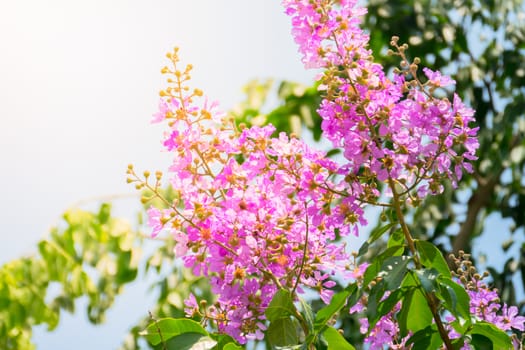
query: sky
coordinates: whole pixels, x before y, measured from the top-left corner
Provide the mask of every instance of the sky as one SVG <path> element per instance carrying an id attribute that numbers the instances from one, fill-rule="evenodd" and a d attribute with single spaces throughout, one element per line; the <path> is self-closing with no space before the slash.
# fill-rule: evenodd
<path id="1" fill-rule="evenodd" d="M 134 163 L 137 169 L 165 169 L 169 164 L 169 157 L 161 151 L 162 127 L 148 123 L 156 110 L 159 90 L 165 86 L 159 69 L 168 63 L 164 54 L 179 45 L 182 62 L 194 64 L 193 83 L 227 110 L 242 100 L 241 87 L 253 78 L 275 78 L 310 83 L 314 73 L 304 71 L 290 33 L 290 24 L 277 1 L 259 0 L 151 0 L 92 0 L 88 1 L 48 0 L 0 0 L 0 151 L 2 195 L 0 202 L 0 264 L 22 255 L 28 255 L 36 251 L 36 243 L 47 236 L 50 228 L 58 223 L 63 212 L 81 201 L 85 207 L 95 207 L 101 197 L 128 196 L 128 200 L 115 202 L 117 216 L 132 217 L 138 201 L 133 187 L 125 183 L 127 163 Z M 77 350 L 117 348 L 126 330 L 145 314 L 153 296 L 145 294 L 146 283 L 128 289 L 109 313 L 104 327 L 91 327 L 87 321 L 81 300 L 74 317 L 63 312 L 59 328 L 51 334 L 41 327 L 36 329 L 34 339 L 40 349 L 67 349 L 73 344 Z M 501 221 L 494 220 L 494 229 L 501 229 Z M 489 247 L 493 242 L 486 241 L 483 245 Z"/>
<path id="2" fill-rule="evenodd" d="M 183 62 L 194 64 L 193 83 L 227 110 L 242 99 L 241 87 L 251 79 L 273 77 L 310 83 L 312 74 L 304 72 L 289 31 L 289 24 L 278 3 L 261 0 L 241 1 L 160 1 L 112 0 L 74 1 L 51 0 L 46 2 L 34 1 L 0 2 L 0 9 L 0 133 L 2 170 L 0 176 L 3 189 L 0 215 L 11 224 L 1 234 L 0 261 L 5 261 L 33 250 L 35 241 L 44 236 L 49 226 L 54 224 L 64 209 L 80 200 L 107 195 L 133 193 L 132 188 L 125 183 L 125 172 L 128 162 L 143 168 L 154 168 L 167 159 L 160 151 L 161 127 L 149 123 L 151 116 L 156 110 L 159 90 L 165 86 L 159 69 L 168 63 L 164 53 L 179 45 Z"/>

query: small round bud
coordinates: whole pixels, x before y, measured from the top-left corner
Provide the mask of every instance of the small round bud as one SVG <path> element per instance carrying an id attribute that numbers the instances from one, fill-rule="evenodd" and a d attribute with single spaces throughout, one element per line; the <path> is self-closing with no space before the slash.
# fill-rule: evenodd
<path id="1" fill-rule="evenodd" d="M 146 170 L 143 172 L 143 176 L 146 178 L 148 178 L 150 175 L 150 171 Z"/>
<path id="2" fill-rule="evenodd" d="M 203 91 L 199 89 L 194 89 L 194 94 L 197 96 L 201 96 L 203 95 Z"/>

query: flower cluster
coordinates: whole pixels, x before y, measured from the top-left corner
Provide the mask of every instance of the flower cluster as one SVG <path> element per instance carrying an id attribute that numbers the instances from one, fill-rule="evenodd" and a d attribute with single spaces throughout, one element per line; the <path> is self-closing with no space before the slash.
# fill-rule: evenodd
<path id="1" fill-rule="evenodd" d="M 470 260 L 470 255 L 460 251 L 458 257 L 451 255 L 451 259 L 456 265 L 456 269 L 453 273 L 457 282 L 465 288 L 470 299 L 469 304 L 471 316 L 474 322 L 483 321 L 490 323 L 502 330 L 508 332 L 514 330 L 525 331 L 525 317 L 519 315 L 517 307 L 501 303 L 496 289 L 491 288 L 482 281 L 488 274 L 480 275 Z M 365 336 L 364 341 L 371 350 L 382 350 L 386 347 L 390 349 L 409 349 L 413 347 L 406 342 L 412 336 L 411 332 L 404 336 L 401 334 L 397 317 L 403 302 L 398 302 L 392 310 L 384 315 L 371 328 L 367 317 L 359 317 L 360 331 Z M 446 326 L 450 339 L 458 339 L 463 336 L 456 332 L 452 325 L 456 318 L 448 313 L 445 318 L 447 322 Z M 367 306 L 367 300 L 366 296 L 350 308 L 350 313 L 361 315 L 365 313 Z M 473 349 L 466 338 L 461 349 L 466 350 Z M 516 350 L 520 348 L 518 339 L 513 334 L 512 339 Z M 391 293 L 387 291 L 382 298 L 383 302 Z M 362 284 L 362 276 L 357 274 L 356 279 Z M 369 264 L 364 263 L 365 267 Z"/>
<path id="2" fill-rule="evenodd" d="M 325 136 L 332 141 L 335 148 L 342 148 L 347 162 L 342 168 L 350 175 L 349 180 L 355 183 L 357 175 L 363 185 L 353 187 L 357 192 L 355 196 L 369 201 L 377 182 L 392 181 L 403 188 L 401 193 L 411 199 L 421 198 L 429 193 L 436 194 L 442 192 L 442 181 L 449 178 L 455 187 L 464 170 L 472 172 L 470 161 L 476 159 L 475 152 L 478 147 L 476 136 L 477 129 L 469 126 L 473 120 L 473 110 L 465 106 L 456 94 L 451 102 L 445 98 L 434 97 L 435 90 L 455 83 L 452 79 L 425 68 L 426 82 L 422 83 L 418 76 L 418 60 L 408 63 L 405 53 L 406 45 L 399 46 L 395 37 L 391 44 L 398 50 L 392 53 L 400 56 L 402 69 L 390 80 L 385 74 L 381 65 L 373 61 L 372 53 L 367 47 L 369 39 L 359 26 L 361 16 L 366 13 L 366 9 L 356 7 L 357 0 L 284 0 L 286 11 L 292 17 L 293 33 L 306 67 L 324 68 L 324 73 L 319 77 L 325 96 L 318 111 L 323 119 L 322 127 Z M 373 189 L 367 191 L 371 183 Z"/>
<path id="3" fill-rule="evenodd" d="M 364 204 L 375 204 L 380 196 L 380 182 L 386 182 L 398 205 L 398 216 L 402 215 L 399 203 L 406 200 L 415 202 L 427 195 L 441 193 L 444 179 L 449 179 L 455 187 L 464 170 L 472 171 L 471 161 L 475 159 L 477 129 L 469 126 L 473 119 L 473 111 L 465 106 L 456 94 L 451 101 L 437 95 L 455 81 L 425 68 L 421 81 L 417 59 L 409 63 L 405 55 L 406 46 L 393 39 L 392 44 L 401 60 L 401 69 L 389 80 L 380 64 L 375 63 L 368 46 L 368 36 L 359 28 L 360 18 L 367 10 L 356 6 L 357 0 L 283 0 L 286 13 L 292 17 L 293 33 L 307 68 L 323 68 L 320 80 L 324 97 L 318 111 L 323 119 L 323 134 L 344 152 L 345 163 L 338 164 L 296 138 L 282 133 L 276 136 L 274 126 L 245 128 L 220 111 L 217 104 L 202 98 L 203 93 L 188 86 L 192 66 L 180 71 L 177 49 L 168 55 L 173 67 L 164 67 L 162 72 L 169 75 L 169 87 L 161 92 L 159 111 L 153 117 L 153 122 L 165 122 L 169 126 L 162 144 L 173 157 L 169 180 L 175 193 L 174 200 L 165 200 L 165 208 L 150 207 L 148 223 L 156 236 L 162 231 L 170 233 L 176 242 L 175 253 L 193 273 L 208 278 L 217 301 L 211 306 L 201 305 L 192 294 L 186 302 L 188 317 L 198 316 L 215 323 L 219 330 L 230 335 L 242 344 L 251 339 L 262 339 L 266 329 L 264 312 L 277 291 L 284 288 L 294 296 L 308 288 L 315 290 L 326 304 L 330 301 L 335 283 L 332 278 L 337 272 L 348 278 L 361 278 L 366 265 L 356 266 L 337 237 L 357 233 L 357 225 L 366 223 L 363 214 Z M 483 284 L 469 290 L 473 315 L 506 329 L 515 328 L 523 330 L 523 320 L 514 307 L 496 306 L 496 298 Z M 408 337 L 401 339 L 395 319 L 399 304 L 370 328 L 367 318 L 360 321 L 371 349 L 382 349 L 386 343 L 393 348 L 404 348 Z M 130 169 L 131 181 L 150 188 L 158 197 L 159 173 L 154 187 L 143 181 Z M 354 306 L 353 311 L 365 308 L 366 302 Z"/>
<path id="4" fill-rule="evenodd" d="M 162 230 L 169 232 L 176 241 L 176 253 L 196 275 L 206 276 L 210 280 L 213 293 L 217 295 L 217 303 L 203 313 L 189 300 L 189 314 L 202 313 L 207 319 L 214 320 L 221 331 L 228 333 L 241 343 L 253 338 L 261 338 L 264 328 L 264 311 L 277 290 L 282 288 L 301 293 L 305 287 L 316 290 L 326 303 L 330 300 L 335 283 L 330 278 L 336 271 L 346 271 L 348 258 L 343 245 L 333 243 L 337 235 L 348 235 L 362 218 L 362 208 L 340 195 L 341 188 L 331 180 L 338 167 L 322 153 L 309 148 L 304 142 L 284 134 L 273 137 L 274 126 L 245 128 L 236 124 L 217 109 L 215 104 L 205 101 L 202 106 L 196 103 L 202 92 L 187 88 L 191 66 L 182 71 L 177 69 L 178 57 L 176 49 L 169 57 L 174 68 L 164 68 L 162 72 L 172 75 L 170 87 L 161 93 L 159 111 L 153 118 L 154 122 L 166 121 L 170 127 L 162 143 L 173 156 L 170 183 L 176 194 L 176 200 L 165 209 L 152 207 L 148 210 L 149 224 L 155 236 Z"/>
<path id="5" fill-rule="evenodd" d="M 525 331 L 525 317 L 519 315 L 517 306 L 509 306 L 505 303 L 502 304 L 496 289 L 490 288 L 483 280 L 488 277 L 488 273 L 480 275 L 475 267 L 470 260 L 470 255 L 460 251 L 457 258 L 451 254 L 451 259 L 455 264 L 457 268 L 455 274 L 457 279 L 465 288 L 470 298 L 470 311 L 472 315 L 476 320 L 489 322 L 504 331 L 518 330 L 522 332 Z M 461 335 L 451 331 L 451 338 L 459 338 Z M 470 344 L 465 344 L 464 349 L 471 349 Z M 449 317 L 449 321 L 453 321 L 454 317 Z M 514 334 L 513 339 L 516 343 L 517 341 Z M 516 344 L 515 348 L 520 348 Z"/>

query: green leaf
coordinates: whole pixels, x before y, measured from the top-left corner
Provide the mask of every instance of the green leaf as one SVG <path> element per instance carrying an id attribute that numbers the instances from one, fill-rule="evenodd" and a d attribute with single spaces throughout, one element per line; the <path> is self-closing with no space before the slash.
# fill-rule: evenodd
<path id="1" fill-rule="evenodd" d="M 332 327 L 328 327 L 323 333 L 323 337 L 327 344 L 327 350 L 355 350 L 355 348 L 349 343 L 346 340 L 336 329 Z"/>
<path id="2" fill-rule="evenodd" d="M 340 292 L 335 294 L 332 298 L 330 304 L 319 310 L 315 318 L 315 323 L 314 328 L 318 331 L 320 331 L 332 317 L 344 307 L 346 303 L 349 296 L 357 291 L 357 284 L 353 284 Z"/>
<path id="3" fill-rule="evenodd" d="M 383 316 L 387 314 L 388 312 L 392 311 L 395 306 L 404 296 L 405 290 L 401 289 L 397 289 L 397 290 L 391 293 L 386 299 L 376 302 L 374 306 L 375 310 L 374 314 L 369 316 L 367 312 L 369 323 L 369 329 L 373 329 L 375 325 L 379 320 Z"/>
<path id="4" fill-rule="evenodd" d="M 216 346 L 216 350 L 230 349 L 233 350 L 240 349 L 244 349 L 238 345 L 232 337 L 226 334 L 213 333 L 209 335 L 217 342 Z"/>
<path id="5" fill-rule="evenodd" d="M 495 348 L 492 342 L 488 337 L 479 334 L 475 334 L 471 336 L 471 339 L 470 344 L 473 345 L 476 350 L 491 350 L 495 349 Z"/>
<path id="6" fill-rule="evenodd" d="M 226 350 L 243 350 L 244 348 L 234 343 L 228 343 L 221 349 Z"/>
<path id="7" fill-rule="evenodd" d="M 271 322 L 266 332 L 267 337 L 269 342 L 274 346 L 289 346 L 298 344 L 299 339 L 298 336 L 298 325 L 291 318 L 287 317 L 277 319 Z"/>
<path id="8" fill-rule="evenodd" d="M 391 234 L 388 240 L 387 245 L 388 248 L 396 246 L 403 246 L 405 242 L 405 237 L 403 232 L 400 228 Z"/>
<path id="9" fill-rule="evenodd" d="M 299 298 L 300 305 L 302 310 L 301 313 L 306 321 L 309 331 L 312 332 L 314 328 L 314 315 L 311 307 L 309 303 L 306 302 L 303 298 Z"/>
<path id="10" fill-rule="evenodd" d="M 158 344 L 155 348 L 159 350 L 165 350 L 163 349 L 172 350 L 211 350 L 216 346 L 217 342 L 208 336 L 203 335 L 199 333 L 184 333 L 182 334 L 171 338 L 165 342 L 165 348 L 162 343 Z"/>
<path id="11" fill-rule="evenodd" d="M 503 350 L 508 349 L 513 349 L 511 338 L 503 331 L 498 328 L 493 324 L 485 322 L 476 322 L 471 326 L 470 334 L 475 335 L 480 335 L 485 337 L 489 339 L 492 343 L 494 349 L 499 349 Z"/>
<path id="12" fill-rule="evenodd" d="M 196 333 L 208 336 L 208 332 L 198 323 L 189 319 L 182 319 L 164 318 L 150 324 L 145 330 L 140 333 L 140 335 L 145 336 L 148 341 L 153 345 L 157 345 L 163 340 L 165 341 L 169 339 L 185 333 Z"/>
<path id="13" fill-rule="evenodd" d="M 408 305 L 407 314 L 408 312 L 407 327 L 412 331 L 417 332 L 417 331 L 425 328 L 433 322 L 433 316 L 428 305 L 425 297 L 421 290 L 416 289 L 413 294 L 409 304 Z"/>
<path id="14" fill-rule="evenodd" d="M 397 256 L 391 257 L 385 260 L 382 265 L 381 269 L 378 274 L 385 282 L 388 290 L 395 290 L 400 286 L 402 281 L 408 270 L 407 266 L 412 260 L 411 256 L 407 256 Z"/>
<path id="15" fill-rule="evenodd" d="M 397 317 L 401 335 L 405 336 L 409 330 L 415 332 L 425 328 L 431 324 L 433 320 L 432 314 L 428 306 L 427 301 L 421 289 L 417 285 L 415 276 L 411 273 L 405 280 L 402 287 L 406 290 L 400 311 Z"/>
<path id="16" fill-rule="evenodd" d="M 367 252 L 368 250 L 369 245 L 376 241 L 378 239 L 389 230 L 397 224 L 395 223 L 390 223 L 384 226 L 376 227 L 370 234 L 369 238 L 363 244 L 359 250 L 358 255 L 359 256 L 361 256 Z"/>
<path id="17" fill-rule="evenodd" d="M 435 324 L 429 326 L 416 332 L 410 337 L 406 343 L 408 345 L 413 344 L 413 349 L 440 349 L 443 344 L 443 340 L 442 340 Z"/>
<path id="18" fill-rule="evenodd" d="M 439 291 L 436 295 L 442 299 L 445 303 L 445 307 L 457 318 L 461 325 L 465 323 L 465 322 L 470 323 L 470 299 L 464 288 L 449 278 L 441 277 L 438 278 Z"/>
<path id="19" fill-rule="evenodd" d="M 111 217 L 111 204 L 107 203 L 103 203 L 100 207 L 97 217 L 98 220 L 100 224 L 104 224 L 108 222 L 108 221 Z"/>
<path id="20" fill-rule="evenodd" d="M 288 290 L 282 289 L 276 292 L 265 312 L 266 318 L 271 322 L 281 318 L 296 314 L 297 310 L 293 302 L 291 294 Z"/>
<path id="21" fill-rule="evenodd" d="M 426 292 L 431 293 L 435 292 L 437 289 L 437 284 L 436 280 L 439 275 L 438 271 L 434 269 L 420 269 L 414 271 L 421 284 L 425 290 Z"/>
<path id="22" fill-rule="evenodd" d="M 370 320 L 377 320 L 378 310 L 382 304 L 382 300 L 386 291 L 386 284 L 384 280 L 381 280 L 373 286 L 370 290 L 368 297 L 368 301 L 366 311 L 367 318 Z"/>
<path id="23" fill-rule="evenodd" d="M 429 268 L 433 268 L 440 272 L 444 276 L 449 278 L 451 277 L 451 273 L 447 263 L 441 252 L 435 245 L 426 241 L 416 240 L 416 247 L 419 253 L 421 262 L 425 267 Z"/>
<path id="24" fill-rule="evenodd" d="M 385 260 L 393 256 L 400 256 L 404 250 L 404 246 L 395 246 L 393 247 L 387 248 L 384 252 L 375 257 L 370 265 L 365 272 L 364 277 L 363 285 L 368 286 L 371 281 L 377 279 L 378 275 L 381 270 L 382 265 Z"/>

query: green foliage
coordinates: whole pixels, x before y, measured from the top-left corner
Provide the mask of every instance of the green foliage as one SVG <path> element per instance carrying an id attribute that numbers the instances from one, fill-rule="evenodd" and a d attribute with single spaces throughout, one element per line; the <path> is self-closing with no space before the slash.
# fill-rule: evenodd
<path id="1" fill-rule="evenodd" d="M 446 307 L 460 322 L 470 324 L 470 310 L 469 306 L 470 302 L 470 298 L 464 288 L 449 278 L 441 276 L 438 279 L 438 283 L 439 292 L 437 295 L 443 300 Z"/>
<path id="2" fill-rule="evenodd" d="M 427 267 L 431 266 L 435 269 L 441 274 L 449 278 L 451 277 L 451 273 L 445 259 L 444 258 L 441 251 L 438 250 L 436 246 L 426 241 L 416 240 L 416 246 L 420 255 L 420 260 L 423 265 Z"/>
<path id="3" fill-rule="evenodd" d="M 419 288 L 410 288 L 405 295 L 399 317 L 400 328 L 403 334 L 407 334 L 403 330 L 410 330 L 416 332 L 429 326 L 432 322 L 433 318 L 428 306 L 424 293 Z"/>
<path id="4" fill-rule="evenodd" d="M 196 336 L 186 337 L 178 339 L 178 344 L 182 343 L 186 344 L 192 340 L 196 342 L 200 341 L 202 336 L 208 336 L 208 332 L 198 323 L 192 320 L 187 319 L 183 319 L 163 318 L 165 319 L 156 320 L 147 327 L 141 334 L 153 345 L 157 345 L 172 338 L 177 338 L 178 336 L 191 334 Z"/>
<path id="5" fill-rule="evenodd" d="M 266 333 L 268 341 L 272 346 L 277 347 L 285 347 L 297 345 L 299 341 L 298 334 L 298 327 L 297 322 L 294 322 L 294 320 L 288 317 L 284 317 L 286 318 L 281 318 L 271 321 Z"/>
<path id="6" fill-rule="evenodd" d="M 323 333 L 323 337 L 326 342 L 327 346 L 327 350 L 355 350 L 355 348 L 345 340 L 345 339 L 336 329 L 332 327 L 328 327 Z"/>
<path id="7" fill-rule="evenodd" d="M 61 310 L 75 312 L 75 299 L 84 296 L 88 299 L 87 316 L 92 323 L 102 323 L 106 311 L 111 307 L 116 297 L 122 290 L 122 286 L 136 278 L 141 239 L 125 221 L 111 217 L 111 206 L 104 203 L 96 214 L 80 210 L 70 210 L 64 214 L 63 228 L 54 228 L 49 238 L 38 243 L 39 254 L 11 261 L 0 268 L 0 348 L 8 350 L 19 350 L 35 348 L 31 342 L 32 327 L 41 324 L 47 324 L 49 330 L 55 329 L 59 321 Z M 58 292 L 50 293 L 51 285 L 59 285 Z"/>
<path id="8" fill-rule="evenodd" d="M 473 174 L 465 174 L 459 191 L 454 191 L 447 185 L 443 196 L 429 196 L 414 211 L 410 229 L 420 238 L 437 244 L 443 253 L 471 250 L 472 240 L 481 234 L 490 235 L 484 229 L 485 220 L 489 214 L 511 219 L 514 223 L 510 228 L 513 233 L 525 229 L 525 193 L 523 187 L 525 161 L 525 44 L 524 6 L 521 0 L 476 1 L 472 0 L 407 0 L 403 1 L 371 0 L 367 2 L 368 13 L 364 20 L 364 27 L 370 32 L 370 45 L 377 60 L 389 70 L 399 65 L 398 59 L 387 54 L 391 37 L 396 35 L 409 44 L 408 55 L 421 58 L 421 65 L 450 74 L 456 81 L 458 94 L 475 109 L 479 132 L 480 150 Z M 284 82 L 279 89 L 279 107 L 267 113 L 263 113 L 263 103 L 246 107 L 250 116 L 256 115 L 258 121 L 273 122 L 278 131 L 295 132 L 309 130 L 317 141 L 321 119 L 316 112 L 319 99 L 315 86 L 301 88 L 296 84 Z M 501 270 L 489 269 L 506 303 L 516 304 L 512 276 L 525 265 L 525 253 L 508 258 L 513 260 Z M 521 239 L 515 234 L 502 244 L 502 254 Z M 251 117 L 236 111 L 238 122 L 250 123 Z M 371 242 L 367 242 L 360 252 L 360 256 L 366 253 Z M 263 102 L 270 90 L 265 84 L 264 97 Z M 248 91 L 248 101 L 253 92 Z M 522 282 L 525 287 L 525 277 Z"/>
<path id="9" fill-rule="evenodd" d="M 265 312 L 266 317 L 270 323 L 267 330 L 266 334 L 269 344 L 280 347 L 291 346 L 297 345 L 299 342 L 299 336 L 298 332 L 299 326 L 297 319 L 290 318 L 290 316 L 299 316 L 298 312 L 294 304 L 290 291 L 282 289 L 275 294 Z"/>
<path id="10" fill-rule="evenodd" d="M 408 52 L 411 57 L 420 57 L 422 65 L 451 74 L 456 81 L 458 93 L 476 109 L 476 117 L 479 128 L 480 150 L 473 174 L 466 174 L 462 182 L 462 190 L 458 192 L 447 188 L 444 195 L 426 199 L 415 211 L 411 232 L 419 232 L 420 237 L 436 242 L 448 242 L 442 248 L 449 245 L 456 254 L 459 250 L 470 251 L 474 237 L 493 234 L 484 229 L 485 218 L 491 213 L 513 220 L 512 233 L 524 228 L 525 195 L 523 191 L 525 160 L 523 151 L 525 144 L 525 54 L 524 6 L 522 0 L 505 0 L 483 1 L 466 0 L 456 1 L 410 0 L 399 2 L 380 0 L 369 0 L 365 26 L 370 30 L 371 46 L 377 59 L 389 68 L 396 66 L 397 62 L 386 53 L 391 35 L 396 35 L 410 45 Z M 502 271 L 492 270 L 492 276 L 505 301 L 509 303 L 516 303 L 511 276 L 517 272 L 516 267 L 509 266 Z M 502 244 L 502 255 L 517 240 L 517 234 Z M 523 267 L 525 255 L 521 254 L 511 257 Z"/>
<path id="11" fill-rule="evenodd" d="M 477 348 L 481 348 L 491 343 L 493 349 L 512 349 L 514 348 L 510 339 L 507 334 L 492 324 L 483 322 L 478 322 L 474 324 L 473 323 L 470 333 L 473 337 L 472 338 L 472 342 Z"/>
<path id="12" fill-rule="evenodd" d="M 355 283 L 350 285 L 342 291 L 334 295 L 329 305 L 326 306 L 318 311 L 315 317 L 314 329 L 318 332 L 322 332 L 326 326 L 329 320 L 336 316 L 336 315 L 346 304 L 350 296 L 358 292 L 358 287 Z"/>
<path id="13" fill-rule="evenodd" d="M 358 252 L 358 256 L 360 257 L 367 253 L 370 246 L 372 244 L 392 229 L 398 224 L 394 222 L 383 225 L 379 225 L 371 231 L 371 232 L 368 239 L 363 243 Z"/>
<path id="14" fill-rule="evenodd" d="M 293 315 L 298 314 L 292 298 L 290 291 L 283 289 L 277 291 L 272 299 L 265 312 L 266 317 L 270 322 Z"/>
<path id="15" fill-rule="evenodd" d="M 440 337 L 435 325 L 430 325 L 425 328 L 415 332 L 413 336 L 407 341 L 407 345 L 413 344 L 414 348 L 419 349 L 437 349 L 441 346 L 443 341 Z"/>

